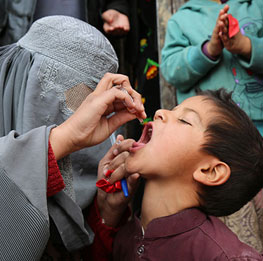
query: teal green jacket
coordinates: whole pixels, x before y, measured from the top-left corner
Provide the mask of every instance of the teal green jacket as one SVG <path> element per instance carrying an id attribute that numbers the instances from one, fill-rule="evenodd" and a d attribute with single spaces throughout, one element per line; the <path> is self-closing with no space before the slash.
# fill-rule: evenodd
<path id="1" fill-rule="evenodd" d="M 241 32 L 251 39 L 252 46 L 251 61 L 244 60 L 241 56 L 232 54 L 225 49 L 219 59 L 215 61 L 208 58 L 202 51 L 202 45 L 205 41 L 210 39 L 220 10 L 224 5 L 208 0 L 190 0 L 177 11 L 168 21 L 165 43 L 162 52 L 161 72 L 166 80 L 171 84 L 176 87 L 178 103 L 182 102 L 185 99 L 196 94 L 196 90 L 217 89 L 223 87 L 229 91 L 233 91 L 232 99 L 254 120 L 263 120 L 263 0 L 230 0 L 226 3 L 231 7 L 229 11 L 239 22 Z"/>

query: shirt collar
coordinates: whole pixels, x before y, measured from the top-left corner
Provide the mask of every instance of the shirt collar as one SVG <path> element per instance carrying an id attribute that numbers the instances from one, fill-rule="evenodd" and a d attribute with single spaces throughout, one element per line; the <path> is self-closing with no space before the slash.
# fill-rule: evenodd
<path id="1" fill-rule="evenodd" d="M 192 209 L 187 209 L 175 214 L 169 216 L 157 218 L 150 222 L 145 230 L 144 238 L 164 237 L 179 234 L 193 229 L 201 225 L 207 218 L 207 216 L 197 208 L 190 208 Z M 141 223 L 138 217 L 136 215 L 135 220 L 136 224 L 141 227 Z"/>

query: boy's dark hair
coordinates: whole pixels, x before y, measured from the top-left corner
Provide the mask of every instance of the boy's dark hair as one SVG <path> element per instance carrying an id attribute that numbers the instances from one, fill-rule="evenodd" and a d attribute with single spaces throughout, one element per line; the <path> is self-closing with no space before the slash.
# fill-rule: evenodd
<path id="1" fill-rule="evenodd" d="M 196 94 L 203 96 L 205 100 L 212 101 L 216 106 L 216 111 L 218 114 L 209 124 L 205 132 L 206 142 L 202 145 L 202 150 L 207 153 L 216 157 L 220 160 L 228 164 L 231 170 L 230 178 L 224 184 L 217 186 L 211 186 L 201 185 L 201 190 L 199 194 L 201 199 L 201 209 L 209 215 L 220 216 L 230 215 L 238 210 L 255 196 L 263 186 L 263 143 L 262 138 L 259 132 L 247 115 L 231 98 L 231 93 L 228 93 L 222 88 L 216 91 L 206 91 Z"/>

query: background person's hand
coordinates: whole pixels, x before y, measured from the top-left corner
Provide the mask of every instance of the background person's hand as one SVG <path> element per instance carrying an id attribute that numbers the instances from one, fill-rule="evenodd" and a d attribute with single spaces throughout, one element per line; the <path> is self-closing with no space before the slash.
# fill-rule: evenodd
<path id="1" fill-rule="evenodd" d="M 104 157 L 100 162 L 98 170 L 98 180 L 104 178 L 107 170 L 114 170 L 108 181 L 113 184 L 113 183 L 122 179 L 122 178 L 126 178 L 129 194 L 128 198 L 124 196 L 123 191 L 111 193 L 107 193 L 100 189 L 98 189 L 97 197 L 97 201 L 101 217 L 105 220 L 105 224 L 112 227 L 117 226 L 123 214 L 126 209 L 131 198 L 135 192 L 137 187 L 139 178 L 139 174 L 130 174 L 126 172 L 124 165 L 125 161 L 129 154 L 128 150 L 131 147 L 134 140 L 130 139 L 124 140 L 123 136 L 119 135 L 118 134 L 117 141 L 107 153 Z"/>
<path id="2" fill-rule="evenodd" d="M 115 74 L 107 73 L 101 80 L 94 91 L 84 101 L 72 116 L 62 124 L 52 130 L 50 136 L 50 141 L 57 160 L 77 150 L 87 147 L 95 145 L 103 141 L 107 138 L 118 128 L 125 123 L 136 118 L 145 119 L 146 117 L 145 111 L 141 99 L 141 95 L 134 90 L 131 86 L 128 77 L 120 74 Z"/>
<path id="3" fill-rule="evenodd" d="M 104 31 L 108 34 L 117 35 L 124 35 L 128 33 L 130 29 L 130 25 L 128 17 L 126 15 L 121 13 L 116 10 L 112 9 L 110 9 L 102 13 L 102 18 L 104 21 L 103 27 Z"/>
<path id="4" fill-rule="evenodd" d="M 216 23 L 216 24 L 213 31 L 212 36 L 207 46 L 207 50 L 210 56 L 215 57 L 219 56 L 221 54 L 224 47 L 219 34 L 220 34 L 220 30 L 221 30 L 223 25 L 223 21 L 222 21 L 227 15 L 228 9 L 229 11 L 229 6 L 227 5 L 222 9 L 220 10 Z"/>
<path id="5" fill-rule="evenodd" d="M 240 30 L 232 37 L 230 39 L 229 34 L 229 21 L 227 17 L 227 14 L 220 16 L 220 29 L 219 36 L 225 49 L 234 54 L 238 54 L 243 56 L 248 59 L 250 59 L 251 55 L 251 43 L 250 39 L 241 33 Z"/>

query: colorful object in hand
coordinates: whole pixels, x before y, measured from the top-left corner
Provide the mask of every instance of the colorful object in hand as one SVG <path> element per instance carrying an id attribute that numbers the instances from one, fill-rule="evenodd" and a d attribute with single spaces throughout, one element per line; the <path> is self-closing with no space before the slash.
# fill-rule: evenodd
<path id="1" fill-rule="evenodd" d="M 230 14 L 229 13 L 227 17 L 228 19 L 229 24 L 228 28 L 228 32 L 229 38 L 232 38 L 234 36 L 240 31 L 239 26 L 238 20 L 235 18 Z"/>
<path id="2" fill-rule="evenodd" d="M 121 181 L 118 181 L 113 184 L 111 184 L 108 180 L 104 179 L 102 179 L 98 181 L 97 180 L 96 185 L 97 187 L 108 193 L 112 193 L 121 191 L 122 190 Z"/>
<path id="3" fill-rule="evenodd" d="M 128 192 L 128 188 L 126 179 L 124 177 L 121 181 L 121 185 L 123 192 L 124 196 L 127 197 L 129 196 Z"/>
<path id="4" fill-rule="evenodd" d="M 115 170 L 107 170 L 107 171 L 105 174 L 106 179 L 102 179 L 96 182 L 96 186 L 104 191 L 108 193 L 112 193 L 121 191 L 122 190 L 124 194 L 125 197 L 128 197 L 128 188 L 126 179 L 124 177 L 121 181 L 117 181 L 113 184 L 112 184 L 107 180 L 109 178 L 114 171 Z"/>
<path id="5" fill-rule="evenodd" d="M 105 177 L 108 178 L 109 178 L 114 171 L 115 170 L 107 170 L 106 174 L 105 172 Z"/>
<path id="6" fill-rule="evenodd" d="M 144 119 L 142 123 L 140 124 L 143 125 L 144 125 L 153 120 L 152 119 L 151 117 Z"/>
<path id="7" fill-rule="evenodd" d="M 111 175 L 114 171 L 115 170 L 107 170 L 107 172 L 105 174 L 106 179 L 102 179 L 96 182 L 96 186 L 104 191 L 108 193 L 112 193 L 116 192 L 121 191 L 121 181 L 118 181 L 113 184 L 112 184 L 107 180 Z"/>

